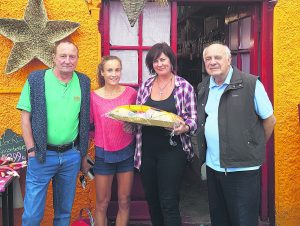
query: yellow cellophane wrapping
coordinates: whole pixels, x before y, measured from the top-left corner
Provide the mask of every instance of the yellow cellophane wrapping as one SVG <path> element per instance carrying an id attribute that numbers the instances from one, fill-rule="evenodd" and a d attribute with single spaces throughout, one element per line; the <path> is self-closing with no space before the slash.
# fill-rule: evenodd
<path id="1" fill-rule="evenodd" d="M 144 105 L 124 105 L 116 108 L 109 112 L 108 115 L 109 116 L 115 119 L 127 122 L 135 123 L 144 125 L 157 126 L 162 127 L 173 128 L 175 122 L 182 121 L 181 117 L 175 114 L 165 111 L 160 110 L 155 108 Z"/>

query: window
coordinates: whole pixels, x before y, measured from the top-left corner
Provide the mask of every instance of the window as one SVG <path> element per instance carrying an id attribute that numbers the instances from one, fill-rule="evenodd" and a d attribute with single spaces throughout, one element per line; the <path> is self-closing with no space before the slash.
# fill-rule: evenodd
<path id="1" fill-rule="evenodd" d="M 259 39 L 258 24 L 258 11 L 256 7 L 249 7 L 246 11 L 242 10 L 237 10 L 236 14 L 232 14 L 231 17 L 236 19 L 232 19 L 228 18 L 228 43 L 231 50 L 232 56 L 232 64 L 236 66 L 243 71 L 249 73 L 255 74 L 259 74 L 259 68 L 258 61 L 259 63 L 258 54 L 258 43 Z"/>
<path id="2" fill-rule="evenodd" d="M 151 47 L 154 44 L 158 42 L 165 42 L 170 44 L 171 26 L 171 9 L 170 4 L 167 6 L 161 6 L 154 2 L 150 2 L 146 3 L 145 7 L 139 18 L 133 27 L 130 26 L 122 5 L 120 1 L 112 1 L 108 2 L 103 2 L 103 8 L 102 17 L 103 23 L 101 29 L 103 44 L 102 49 L 103 51 L 103 55 L 115 55 L 121 58 L 123 67 L 122 74 L 121 83 L 134 86 L 138 86 L 150 76 L 145 64 L 145 59 L 147 52 Z"/>

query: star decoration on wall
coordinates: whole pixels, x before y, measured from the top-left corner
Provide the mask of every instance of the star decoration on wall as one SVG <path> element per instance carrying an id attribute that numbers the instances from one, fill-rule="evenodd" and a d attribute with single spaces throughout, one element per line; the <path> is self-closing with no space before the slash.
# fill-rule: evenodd
<path id="1" fill-rule="evenodd" d="M 6 74 L 10 74 L 18 70 L 35 58 L 36 58 L 46 65 L 51 67 L 53 63 L 53 48 L 56 42 L 63 39 L 74 32 L 79 27 L 79 23 L 62 20 L 48 20 L 43 0 L 29 0 L 25 12 L 23 20 L 0 18 L 0 34 L 13 41 L 14 44 L 8 59 L 5 71 Z"/>

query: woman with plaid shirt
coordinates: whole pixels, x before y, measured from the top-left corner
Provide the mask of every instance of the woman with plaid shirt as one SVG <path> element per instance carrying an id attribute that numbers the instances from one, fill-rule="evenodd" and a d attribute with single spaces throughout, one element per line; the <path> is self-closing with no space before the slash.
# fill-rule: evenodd
<path id="1" fill-rule="evenodd" d="M 152 226 L 181 226 L 181 219 L 179 209 L 179 193 L 182 177 L 186 166 L 186 162 L 192 158 L 194 154 L 192 149 L 191 136 L 197 131 L 197 122 L 196 99 L 193 87 L 184 79 L 174 73 L 176 65 L 176 57 L 169 45 L 165 43 L 156 43 L 149 51 L 146 57 L 146 64 L 150 73 L 155 76 L 148 79 L 139 89 L 136 103 L 146 105 L 177 114 L 183 119 L 176 123 L 172 132 L 166 128 L 146 126 L 138 126 L 136 138 L 135 167 L 140 169 L 142 181 L 151 216 Z"/>

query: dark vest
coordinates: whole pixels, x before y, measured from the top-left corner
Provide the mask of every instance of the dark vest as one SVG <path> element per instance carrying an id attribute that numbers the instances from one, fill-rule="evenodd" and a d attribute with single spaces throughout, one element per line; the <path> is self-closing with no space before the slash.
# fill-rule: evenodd
<path id="1" fill-rule="evenodd" d="M 248 167 L 260 165 L 265 161 L 265 144 L 264 131 L 262 121 L 256 113 L 255 110 L 254 99 L 257 77 L 240 71 L 234 67 L 232 77 L 230 83 L 222 95 L 220 100 L 218 112 L 219 141 L 220 149 L 220 164 L 222 168 L 239 167 Z M 204 133 L 204 129 L 206 118 L 205 108 L 207 101 L 209 90 L 209 77 L 207 77 L 198 86 L 198 103 L 197 107 L 199 123 L 198 128 L 198 148 L 200 159 L 203 163 L 205 160 L 207 147 Z"/>
<path id="2" fill-rule="evenodd" d="M 30 87 L 31 118 L 32 132 L 36 148 L 36 158 L 41 162 L 45 162 L 46 158 L 47 136 L 47 115 L 46 108 L 45 87 L 45 83 L 44 78 L 45 74 L 45 70 L 33 71 L 29 76 L 28 80 Z M 88 148 L 89 130 L 90 89 L 90 79 L 86 75 L 76 72 L 78 76 L 81 90 L 81 106 L 79 116 L 79 143 L 78 148 L 82 156 L 86 155 L 86 152 Z"/>

